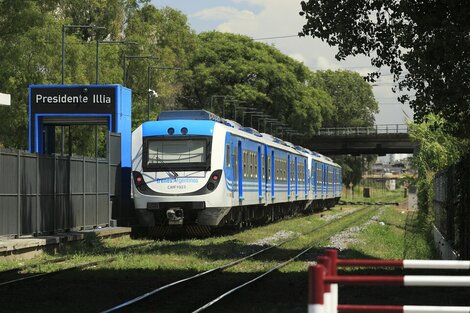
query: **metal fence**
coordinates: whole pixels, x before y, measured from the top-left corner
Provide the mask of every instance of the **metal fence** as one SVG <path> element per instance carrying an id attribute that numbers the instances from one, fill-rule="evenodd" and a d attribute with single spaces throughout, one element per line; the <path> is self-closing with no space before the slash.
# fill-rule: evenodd
<path id="1" fill-rule="evenodd" d="M 119 178 L 120 154 L 109 153 L 120 146 L 120 135 L 110 133 L 107 142 L 108 158 L 90 158 L 74 156 L 40 155 L 22 151 L 16 151 L 0 149 L 0 236 L 19 236 L 24 235 L 52 233 L 60 231 L 83 229 L 109 225 L 111 217 L 110 197 L 115 195 L 115 190 L 119 191 Z"/>
<path id="2" fill-rule="evenodd" d="M 352 136 L 375 135 L 385 135 L 404 134 L 408 134 L 408 125 L 404 124 L 386 124 L 382 125 L 378 125 L 367 127 L 350 127 L 328 128 L 322 128 L 314 135 L 319 136 Z"/>
<path id="3" fill-rule="evenodd" d="M 433 189 L 433 197 L 434 223 L 436 227 L 446 239 L 460 255 L 461 259 L 470 259 L 470 155 L 467 155 L 459 162 L 436 174 L 434 178 Z"/>

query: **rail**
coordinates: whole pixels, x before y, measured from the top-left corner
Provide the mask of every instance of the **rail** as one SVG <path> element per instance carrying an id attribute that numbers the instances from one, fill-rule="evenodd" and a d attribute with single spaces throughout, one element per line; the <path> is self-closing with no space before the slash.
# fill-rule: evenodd
<path id="1" fill-rule="evenodd" d="M 319 129 L 315 136 L 349 136 L 388 135 L 408 134 L 408 125 L 404 124 L 384 124 L 382 125 L 377 125 L 365 127 L 351 127 L 329 128 L 323 128 Z"/>
<path id="2" fill-rule="evenodd" d="M 424 260 L 339 260 L 335 249 L 327 249 L 325 255 L 317 258 L 317 264 L 310 266 L 308 274 L 309 284 L 309 298 L 308 313 L 327 313 L 382 312 L 419 312 L 423 313 L 442 312 L 451 313 L 470 312 L 470 307 L 458 306 L 424 306 L 404 305 L 400 306 L 384 305 L 338 305 L 338 284 L 363 284 L 380 285 L 417 286 L 464 287 L 470 287 L 470 276 L 440 276 L 418 275 L 376 276 L 338 276 L 336 268 L 340 266 L 374 267 L 394 267 L 406 269 L 453 269 L 457 270 L 470 269 L 470 261 L 446 261 Z"/>

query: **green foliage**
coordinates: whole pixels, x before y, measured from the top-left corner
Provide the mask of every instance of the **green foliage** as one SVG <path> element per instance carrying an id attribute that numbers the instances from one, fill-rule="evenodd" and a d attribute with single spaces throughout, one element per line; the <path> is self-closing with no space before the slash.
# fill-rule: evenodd
<path id="1" fill-rule="evenodd" d="M 419 206 L 422 211 L 427 212 L 432 204 L 432 180 L 436 172 L 445 168 L 458 160 L 465 153 L 470 149 L 470 141 L 466 139 L 460 139 L 451 135 L 446 132 L 446 121 L 441 117 L 431 114 L 426 117 L 427 121 L 420 124 L 410 124 L 410 137 L 419 144 L 419 149 L 417 154 L 413 157 L 412 162 L 415 167 L 418 171 L 418 182 L 417 180 Z"/>
<path id="2" fill-rule="evenodd" d="M 446 133 L 445 128 L 446 121 L 441 117 L 432 114 L 427 117 L 427 122 L 418 124 L 413 123 L 409 125 L 410 133 L 410 137 L 419 144 L 419 153 L 411 160 L 420 173 L 434 173 L 457 161 L 469 148 L 469 141 L 460 139 Z"/>
<path id="3" fill-rule="evenodd" d="M 470 137 L 470 79 L 468 74 L 470 69 L 470 39 L 468 41 L 470 8 L 467 0 L 441 1 L 405 1 L 401 0 L 343 1 L 309 0 L 301 1 L 302 13 L 306 20 L 300 35 L 320 38 L 332 46 L 338 46 L 337 60 L 341 60 L 361 54 L 372 57 L 371 64 L 379 69 L 384 66 L 389 67 L 400 90 L 416 90 L 416 98 L 400 97 L 403 102 L 408 101 L 414 110 L 414 117 L 417 122 L 423 122 L 429 113 L 442 114 L 447 120 L 446 128 L 452 130 L 459 137 Z M 368 76 L 372 80 L 381 75 L 376 72 Z"/>
<path id="4" fill-rule="evenodd" d="M 341 70 L 337 71 L 326 70 L 328 71 L 319 71 L 314 73 L 311 81 L 312 85 L 324 90 L 333 98 L 334 113 L 326 117 L 321 127 L 353 127 L 370 126 L 374 125 L 374 114 L 379 111 L 377 102 L 374 97 L 371 86 L 356 72 L 346 71 Z"/>
<path id="5" fill-rule="evenodd" d="M 61 82 L 61 42 L 63 25 L 93 25 L 105 27 L 104 29 L 65 27 L 65 68 L 64 83 L 69 84 L 91 84 L 96 82 L 96 41 L 99 40 L 99 84 L 123 83 L 123 65 L 127 70 L 126 85 L 133 90 L 133 127 L 148 119 L 154 119 L 161 110 L 184 108 L 212 108 L 217 113 L 235 119 L 247 126 L 253 121 L 252 126 L 279 136 L 276 127 L 243 113 L 242 105 L 270 115 L 302 133 L 306 139 L 322 126 L 355 126 L 372 124 L 377 107 L 369 86 L 355 73 L 343 71 L 313 73 L 303 64 L 283 54 L 273 47 L 239 35 L 210 32 L 198 35 L 189 27 L 187 17 L 179 11 L 169 8 L 158 9 L 147 0 L 61 0 L 23 1 L 5 0 L 0 2 L 0 91 L 12 94 L 12 107 L 0 107 L 0 145 L 26 149 L 28 133 L 27 121 L 28 85 L 33 84 L 57 84 Z M 94 148 L 87 129 L 77 129 L 72 137 L 82 145 L 73 144 L 75 150 L 93 156 Z M 125 58 L 124 56 L 157 56 L 161 61 Z M 137 44 L 106 44 L 105 42 L 123 40 Z M 148 88 L 157 91 L 159 98 L 149 97 Z M 211 97 L 215 95 L 228 95 L 225 99 Z M 356 164 L 349 164 L 349 168 L 356 169 Z"/>
<path id="6" fill-rule="evenodd" d="M 66 84 L 94 84 L 96 79 L 95 72 L 96 40 L 105 41 L 115 41 L 120 40 L 135 41 L 137 45 L 99 44 L 99 83 L 122 83 L 123 71 L 123 55 L 152 55 L 160 57 L 160 63 L 141 60 L 127 60 L 129 75 L 128 85 L 133 89 L 133 96 L 134 123 L 138 124 L 147 119 L 148 80 L 146 75 L 148 66 L 186 68 L 188 58 L 196 43 L 196 36 L 187 23 L 187 18 L 180 12 L 170 8 L 157 9 L 146 0 L 88 0 L 84 1 L 72 0 L 20 1 L 6 0 L 0 3 L 0 91 L 12 95 L 12 107 L 0 107 L 0 142 L 2 146 L 26 149 L 28 134 L 27 118 L 28 86 L 32 84 L 57 84 L 61 82 L 61 41 L 63 25 L 91 25 L 104 26 L 106 30 L 83 29 L 71 27 L 65 28 L 65 71 L 64 80 Z M 170 107 L 183 87 L 178 78 L 186 71 L 167 71 L 152 69 L 152 83 L 150 88 L 156 90 L 160 97 L 153 99 L 151 117 L 164 106 Z M 86 142 L 89 137 L 89 132 L 76 131 L 74 138 Z M 94 151 L 93 145 L 88 143 L 85 145 Z M 77 149 L 83 152 L 84 147 Z"/>
<path id="7" fill-rule="evenodd" d="M 148 4 L 137 10 L 129 17 L 126 32 L 126 40 L 142 43 L 137 46 L 130 46 L 125 55 L 150 55 L 160 58 L 158 62 L 151 60 L 127 60 L 127 80 L 126 85 L 133 90 L 133 128 L 148 120 L 147 111 L 149 102 L 148 93 L 149 88 L 158 92 L 158 98 L 150 97 L 150 119 L 154 119 L 161 110 L 175 109 L 176 98 L 181 94 L 185 78 L 188 74 L 188 61 L 196 46 L 197 38 L 194 32 L 188 25 L 187 17 L 177 10 L 170 8 L 157 9 L 152 5 Z M 150 87 L 149 84 L 148 69 L 150 66 Z"/>
<path id="8" fill-rule="evenodd" d="M 235 110 L 234 103 L 228 103 L 220 98 L 210 99 L 215 95 L 226 95 L 235 99 L 245 102 L 244 106 L 254 108 L 258 111 L 266 113 L 290 125 L 308 136 L 318 129 L 325 118 L 329 118 L 333 111 L 331 97 L 322 89 L 313 87 L 308 82 L 312 79 L 312 75 L 306 66 L 282 54 L 275 48 L 262 43 L 256 42 L 245 36 L 215 32 L 207 32 L 199 35 L 199 45 L 195 52 L 190 64 L 193 76 L 186 82 L 183 103 L 190 108 L 197 108 L 204 107 L 209 109 L 212 103 L 214 112 L 220 114 L 227 112 L 226 117 L 235 118 Z M 250 123 L 240 120 L 238 121 L 246 125 Z M 225 105 L 225 110 L 221 107 Z M 236 116 L 241 117 L 241 113 Z"/>

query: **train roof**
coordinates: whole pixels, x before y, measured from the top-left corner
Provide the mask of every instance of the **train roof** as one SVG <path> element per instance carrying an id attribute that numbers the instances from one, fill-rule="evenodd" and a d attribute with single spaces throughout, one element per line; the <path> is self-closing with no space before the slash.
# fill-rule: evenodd
<path id="1" fill-rule="evenodd" d="M 161 111 L 157 118 L 157 121 L 174 120 L 210 120 L 221 123 L 225 123 L 225 120 L 217 115 L 205 110 L 175 110 L 173 111 Z"/>
<path id="2" fill-rule="evenodd" d="M 205 110 L 175 110 L 171 111 L 161 111 L 157 118 L 157 121 L 180 120 L 210 120 L 238 130 L 255 136 L 260 137 L 277 144 L 284 146 L 302 153 L 310 155 L 325 162 L 338 166 L 338 164 L 334 163 L 332 159 L 316 152 L 294 144 L 285 141 L 270 134 L 258 132 L 256 129 L 249 127 L 245 127 L 235 121 L 223 118 L 215 114 Z"/>

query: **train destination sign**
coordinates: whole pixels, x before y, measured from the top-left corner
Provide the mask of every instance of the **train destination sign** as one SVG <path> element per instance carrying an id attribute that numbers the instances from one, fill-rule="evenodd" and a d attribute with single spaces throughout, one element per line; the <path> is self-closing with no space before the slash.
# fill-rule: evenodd
<path id="1" fill-rule="evenodd" d="M 114 113 L 116 102 L 116 86 L 97 85 L 96 87 L 90 85 L 78 86 L 72 86 L 60 85 L 50 87 L 34 86 L 31 90 L 30 97 L 32 113 L 38 112 L 47 113 L 59 112 L 66 113 Z"/>

